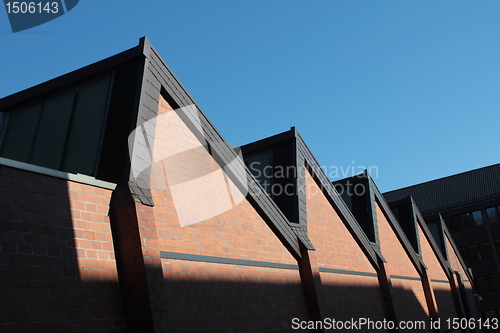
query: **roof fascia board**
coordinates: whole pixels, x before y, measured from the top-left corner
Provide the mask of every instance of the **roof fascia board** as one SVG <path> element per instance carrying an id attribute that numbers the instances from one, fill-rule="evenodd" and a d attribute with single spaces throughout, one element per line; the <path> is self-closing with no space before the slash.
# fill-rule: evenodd
<path id="1" fill-rule="evenodd" d="M 125 62 L 135 58 L 143 54 L 141 46 L 140 45 L 110 57 L 84 67 L 45 82 L 0 99 L 0 110 L 5 109 L 19 103 L 46 93 L 74 82 L 114 67 Z"/>
<path id="2" fill-rule="evenodd" d="M 257 190 L 259 185 L 250 172 L 211 122 L 168 67 L 151 44 L 146 38 L 142 38 L 141 43 L 146 60 L 145 72 L 149 71 L 155 77 L 172 100 L 176 103 L 175 107 L 187 107 L 185 112 L 178 113 L 200 142 L 207 142 L 212 155 L 221 165 L 228 166 L 237 161 L 242 164 L 235 168 L 224 168 L 234 182 L 236 186 L 248 186 L 248 199 L 284 245 L 296 259 L 301 258 L 299 240 L 291 228 L 287 219 L 270 197 Z M 239 180 L 246 181 L 246 184 L 238 184 Z"/>
<path id="3" fill-rule="evenodd" d="M 294 129 L 295 134 L 297 141 L 297 148 L 303 155 L 305 159 L 305 164 L 311 172 L 311 173 L 317 184 L 323 192 L 327 199 L 338 214 L 342 221 L 367 257 L 374 268 L 378 270 L 379 268 L 378 256 L 367 237 L 342 199 L 335 189 L 333 185 L 327 177 L 314 156 L 305 142 L 298 132 Z"/>
<path id="4" fill-rule="evenodd" d="M 396 219 L 387 203 L 373 180 L 369 174 L 367 174 L 368 176 L 370 187 L 375 195 L 375 198 L 388 222 L 393 230 L 408 256 L 412 263 L 422 277 L 425 265 L 421 259 L 416 253 Z"/>

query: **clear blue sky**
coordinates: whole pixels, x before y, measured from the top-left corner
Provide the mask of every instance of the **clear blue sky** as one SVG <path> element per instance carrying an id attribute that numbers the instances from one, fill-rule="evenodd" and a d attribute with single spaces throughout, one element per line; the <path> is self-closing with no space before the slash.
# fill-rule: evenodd
<path id="1" fill-rule="evenodd" d="M 291 0 L 215 1 L 154 1 L 82 0 L 73 10 L 53 21 L 23 32 L 11 33 L 5 9 L 0 8 L 0 98 L 136 46 L 140 37 L 147 36 L 189 92 L 228 141 L 241 145 L 297 127 L 320 163 L 329 169 L 352 173 L 352 168 L 375 167 L 379 170 L 373 177 L 382 192 L 500 162 L 500 1 L 343 1 L 329 0 L 297 1 Z"/>

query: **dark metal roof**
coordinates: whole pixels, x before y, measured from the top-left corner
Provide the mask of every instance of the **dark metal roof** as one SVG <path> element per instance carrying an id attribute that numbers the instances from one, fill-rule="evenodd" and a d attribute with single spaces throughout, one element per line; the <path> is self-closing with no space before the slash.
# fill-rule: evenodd
<path id="1" fill-rule="evenodd" d="M 385 199 L 389 202 L 397 201 L 405 198 L 409 196 L 413 197 L 423 215 L 427 215 L 436 213 L 500 197 L 500 164 L 496 164 L 490 166 L 450 176 L 384 193 Z"/>
<path id="2" fill-rule="evenodd" d="M 46 93 L 58 88 L 63 87 L 74 82 L 93 75 L 97 74 L 138 57 L 143 56 L 142 38 L 140 44 L 130 49 L 79 69 L 26 89 L 0 99 L 0 109 L 5 109 L 11 106 L 29 99 Z"/>

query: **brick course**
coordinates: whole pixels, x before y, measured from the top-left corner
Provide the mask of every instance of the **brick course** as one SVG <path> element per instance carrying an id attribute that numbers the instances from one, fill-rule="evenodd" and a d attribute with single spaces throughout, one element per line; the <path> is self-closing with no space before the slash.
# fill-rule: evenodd
<path id="1" fill-rule="evenodd" d="M 377 273 L 333 208 L 318 187 L 309 172 L 305 173 L 306 181 L 307 218 L 309 238 L 317 249 L 314 254 L 318 266 L 322 268 L 347 270 L 358 274 L 370 273 L 376 276 L 347 275 L 324 272 L 320 273 L 321 279 L 321 285 L 319 289 L 323 317 L 334 317 L 340 320 L 348 320 L 352 318 L 369 318 L 373 320 L 382 320 L 387 317 L 378 283 Z"/>
<path id="2" fill-rule="evenodd" d="M 305 320 L 368 318 L 375 320 L 427 320 L 437 305 L 439 317 L 474 315 L 471 283 L 448 239 L 449 266 L 458 272 L 449 286 L 444 283 L 443 271 L 433 254 L 429 244 L 422 243 L 422 259 L 428 266 L 428 277 L 423 273 L 423 281 L 393 228 L 395 221 L 386 221 L 385 205 L 376 206 L 380 244 L 370 244 L 332 187 L 327 199 L 308 172 L 296 179 L 283 180 L 306 186 L 306 198 L 299 195 L 297 211 L 291 212 L 303 225 L 290 224 L 268 196 L 258 198 L 256 180 L 244 179 L 256 187 L 248 197 L 238 189 L 218 161 L 227 161 L 233 152 L 166 66 L 145 37 L 136 48 L 2 100 L 2 111 L 14 112 L 22 99 L 42 98 L 69 84 L 76 84 L 103 71 L 113 71 L 113 79 L 109 86 L 105 125 L 96 142 L 100 141 L 98 165 L 92 177 L 51 170 L 4 159 L 0 168 L 0 332 L 290 332 L 293 317 Z M 294 128 L 286 135 L 288 142 L 295 140 L 296 153 L 284 162 L 320 169 Z M 129 182 L 129 161 L 126 149 L 130 126 L 141 125 L 135 138 L 133 156 L 143 160 L 147 170 L 131 170 L 141 172 L 141 177 Z M 96 179 L 118 182 L 114 190 L 105 189 L 106 185 Z M 176 106 L 189 106 L 190 112 L 183 114 Z M 307 234 L 317 251 L 308 250 Z M 330 185 L 323 174 L 317 182 Z M 286 205 L 287 198 L 279 198 L 279 205 Z M 149 171 L 149 153 L 153 162 Z M 385 260 L 377 253 L 379 246 Z M 241 173 L 251 178 L 247 171 Z"/>
<path id="3" fill-rule="evenodd" d="M 0 210 L 1 231 L 0 235 L 2 248 L 0 272 L 2 279 L 3 321 L 2 332 L 73 332 L 89 330 L 112 332 L 121 332 L 124 327 L 124 322 L 112 242 L 107 212 L 111 191 L 67 181 L 26 171 L 0 166 L 1 200 L 4 209 Z"/>

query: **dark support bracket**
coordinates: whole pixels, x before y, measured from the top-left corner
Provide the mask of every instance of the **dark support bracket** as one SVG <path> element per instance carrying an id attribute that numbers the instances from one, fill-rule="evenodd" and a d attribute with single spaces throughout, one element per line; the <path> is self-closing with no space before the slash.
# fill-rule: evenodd
<path id="1" fill-rule="evenodd" d="M 321 280 L 319 275 L 319 271 L 314 262 L 315 261 L 310 258 L 308 249 L 302 244 L 300 244 L 302 258 L 298 262 L 301 281 L 304 288 L 305 295 L 310 318 L 310 320 L 317 321 L 321 321 L 323 319 L 319 302 L 318 290 L 321 285 Z M 318 329 L 313 332 L 324 332 L 324 329 Z"/>
<path id="2" fill-rule="evenodd" d="M 379 269 L 377 270 L 378 276 L 379 286 L 380 286 L 388 319 L 389 320 L 397 323 L 397 318 L 392 297 L 391 288 L 392 290 L 392 284 L 389 276 L 387 273 L 385 266 L 385 260 L 379 256 L 378 258 L 379 264 L 378 262 Z M 391 331 L 395 333 L 399 333 L 397 326 Z"/>

